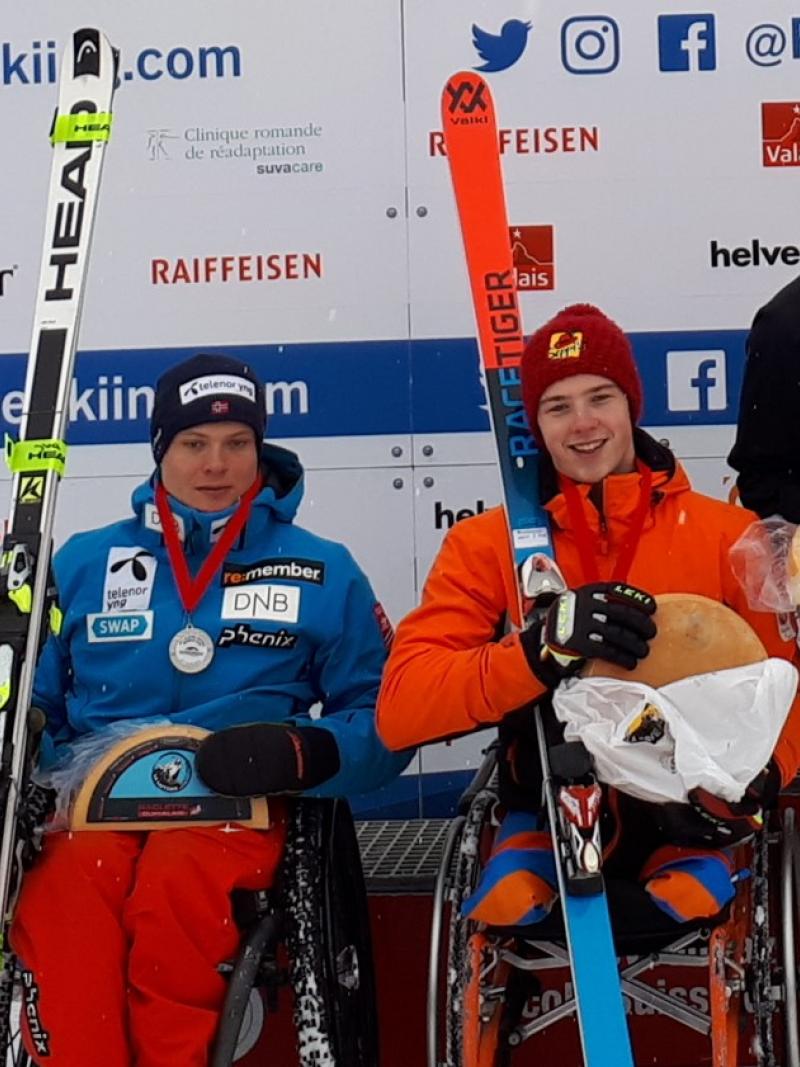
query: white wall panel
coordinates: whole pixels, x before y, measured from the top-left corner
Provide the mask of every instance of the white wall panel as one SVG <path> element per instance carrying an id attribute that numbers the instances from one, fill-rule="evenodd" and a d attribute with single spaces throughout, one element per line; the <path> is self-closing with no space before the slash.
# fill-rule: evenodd
<path id="1" fill-rule="evenodd" d="M 316 470 L 308 472 L 306 492 L 298 514 L 298 522 L 319 534 L 345 543 L 369 577 L 390 618 L 395 624 L 415 604 L 411 469 L 375 469 L 356 470 Z"/>
<path id="2" fill-rule="evenodd" d="M 4 171 L 6 209 L 1 217 L 2 253 L 19 266 L 16 309 L 2 340 L 7 349 L 26 347 L 39 251 L 49 159 L 47 129 L 54 101 L 54 85 L 33 83 L 33 40 L 43 58 L 60 53 L 70 31 L 87 20 L 101 25 L 121 52 L 122 81 L 115 100 L 115 125 L 106 168 L 87 292 L 87 313 L 80 343 L 88 347 L 401 337 L 406 326 L 401 8 L 361 0 L 331 5 L 319 0 L 281 6 L 242 2 L 216 7 L 174 0 L 168 9 L 152 0 L 133 6 L 120 2 L 58 4 L 52 1 L 18 7 L 2 28 L 12 57 L 25 56 L 0 93 L 0 111 L 18 132 Z M 206 284 L 151 285 L 151 259 L 318 252 L 324 264 L 323 279 L 258 281 L 215 280 Z M 259 173 L 258 167 L 298 164 L 306 173 Z M 378 290 L 369 284 L 378 259 L 384 284 Z"/>
<path id="3" fill-rule="evenodd" d="M 745 331 L 756 309 L 800 270 L 796 203 L 800 137 L 788 135 L 798 154 L 793 166 L 763 166 L 762 108 L 795 101 L 800 64 L 791 47 L 797 10 L 788 0 L 770 0 L 767 11 L 741 0 L 695 12 L 715 17 L 716 69 L 666 72 L 659 69 L 658 16 L 680 14 L 657 0 L 609 0 L 598 13 L 566 0 L 438 0 L 338 0 L 266 5 L 250 0 L 220 5 L 158 0 L 41 0 L 9 7 L 0 30 L 0 116 L 15 134 L 4 161 L 0 227 L 0 308 L 0 362 L 0 416 L 10 410 L 30 332 L 50 153 L 46 134 L 56 94 L 47 65 L 80 23 L 99 23 L 122 52 L 122 77 L 100 201 L 81 340 L 80 390 L 92 389 L 95 412 L 101 378 L 121 377 L 122 387 L 150 384 L 173 350 L 241 344 L 269 377 L 307 387 L 309 402 L 274 419 L 269 433 L 298 451 L 309 473 L 300 522 L 351 545 L 395 621 L 413 605 L 452 514 L 493 505 L 500 497 L 492 442 L 481 410 L 468 283 L 446 160 L 436 147 L 441 90 L 450 73 L 482 65 L 471 40 L 473 24 L 492 34 L 513 18 L 533 24 L 518 60 L 488 75 L 497 103 L 511 226 L 552 226 L 554 286 L 521 293 L 523 320 L 529 331 L 570 300 L 591 300 L 635 333 L 654 435 L 670 440 L 698 489 L 725 498 L 733 478 L 724 460 L 732 444 Z M 56 528 L 57 537 L 126 515 L 130 490 L 151 468 L 144 416 L 90 418 L 84 410 L 72 431 L 89 444 L 72 447 Z M 694 410 L 675 408 L 666 383 L 667 350 L 726 349 L 727 410 L 710 411 L 699 387 Z M 620 54 L 607 73 L 571 73 L 562 50 L 562 35 L 616 25 Z M 267 254 L 319 256 L 322 277 L 257 281 L 240 276 Z M 152 261 L 197 258 L 210 280 L 153 284 Z M 481 737 L 425 752 L 425 769 L 448 769 L 477 760 Z M 787 45 L 773 62 L 754 62 L 753 32 L 766 21 L 782 29 Z M 745 265 L 712 266 L 712 240 Z M 7 510 L 9 476 L 0 472 L 0 514 Z M 744 260 L 758 241 L 759 263 Z M 300 163 L 290 174 L 266 168 Z M 220 47 L 220 71 L 207 48 Z"/>

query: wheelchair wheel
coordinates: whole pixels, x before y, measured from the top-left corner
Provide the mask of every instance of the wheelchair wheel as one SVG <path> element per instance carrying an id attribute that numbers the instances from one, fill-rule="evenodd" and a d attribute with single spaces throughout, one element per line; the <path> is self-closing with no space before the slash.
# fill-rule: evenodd
<path id="1" fill-rule="evenodd" d="M 455 866 L 449 894 L 450 912 L 448 931 L 448 957 L 446 969 L 445 1019 L 446 1063 L 455 1067 L 503 1067 L 508 1061 L 509 1050 L 505 1035 L 506 998 L 505 989 L 508 970 L 496 950 L 497 938 L 486 936 L 481 925 L 461 918 L 462 904 L 476 886 L 491 840 L 491 821 L 496 799 L 494 792 L 486 789 L 475 797 L 461 827 Z"/>
<path id="2" fill-rule="evenodd" d="M 798 996 L 796 950 L 798 933 L 797 919 L 800 908 L 800 841 L 796 825 L 796 813 L 792 807 L 787 807 L 783 813 L 781 865 L 782 960 L 784 985 L 783 1012 L 785 1051 L 785 1060 L 787 1067 L 800 1067 L 800 1037 L 798 1033 Z"/>
<path id="3" fill-rule="evenodd" d="M 284 881 L 290 975 L 295 994 L 295 1021 L 301 1067 L 379 1067 L 379 1046 L 377 1026 L 377 1006 L 367 900 L 356 835 L 350 811 L 345 801 L 297 801 Z"/>
<path id="4" fill-rule="evenodd" d="M 248 1034 L 254 1031 L 258 1035 L 264 1023 L 263 1015 L 253 1019 L 254 1005 L 261 1005 L 260 997 L 254 990 L 268 958 L 274 959 L 274 952 L 278 937 L 278 921 L 274 914 L 265 914 L 253 925 L 245 937 L 231 972 L 229 984 L 209 1067 L 229 1067 L 248 1050 Z"/>
<path id="5" fill-rule="evenodd" d="M 507 1040 L 507 1007 L 505 996 L 510 967 L 497 953 L 496 939 L 490 939 L 485 933 L 476 930 L 469 937 L 465 962 L 463 1009 L 460 1050 L 462 1067 L 509 1067 L 511 1049 Z"/>
<path id="6" fill-rule="evenodd" d="M 15 958 L 9 953 L 5 959 L 3 968 L 0 972 L 0 1031 L 3 1035 L 4 1057 L 2 1061 L 3 1067 L 36 1067 L 28 1055 L 23 1044 L 21 1018 L 24 993 L 21 976 L 17 968 Z"/>

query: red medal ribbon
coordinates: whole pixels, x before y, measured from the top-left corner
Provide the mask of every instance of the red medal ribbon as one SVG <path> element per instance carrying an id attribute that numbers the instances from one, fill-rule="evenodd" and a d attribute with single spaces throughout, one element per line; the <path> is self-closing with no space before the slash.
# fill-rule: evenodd
<path id="1" fill-rule="evenodd" d="M 582 497 L 574 481 L 562 475 L 561 483 L 567 506 L 568 514 L 574 530 L 585 582 L 596 582 L 600 580 L 597 558 L 597 539 L 592 532 L 585 513 Z M 652 483 L 652 470 L 637 461 L 637 468 L 641 474 L 639 499 L 632 516 L 631 528 L 623 544 L 612 573 L 611 581 L 626 581 L 637 549 L 650 503 Z"/>
<path id="2" fill-rule="evenodd" d="M 261 479 L 257 478 L 241 498 L 237 509 L 228 522 L 221 536 L 204 560 L 195 579 L 191 576 L 169 503 L 167 493 L 160 480 L 156 486 L 155 497 L 165 542 L 168 557 L 182 605 L 187 613 L 191 614 L 198 605 L 227 554 L 249 518 L 253 501 L 261 487 Z"/>

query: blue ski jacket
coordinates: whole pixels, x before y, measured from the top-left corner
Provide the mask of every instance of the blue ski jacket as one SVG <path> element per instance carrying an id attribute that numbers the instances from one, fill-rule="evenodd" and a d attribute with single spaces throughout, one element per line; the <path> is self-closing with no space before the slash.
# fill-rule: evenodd
<path id="1" fill-rule="evenodd" d="M 192 616 L 192 624 L 208 633 L 215 645 L 212 663 L 198 674 L 181 674 L 169 661 L 170 640 L 187 622 L 167 556 L 154 497 L 155 476 L 133 491 L 133 518 L 72 536 L 54 557 L 54 572 L 63 618 L 61 631 L 47 640 L 35 676 L 34 702 L 47 713 L 47 726 L 42 751 L 42 765 L 50 764 L 70 741 L 116 721 L 163 718 L 212 730 L 248 722 L 308 722 L 311 706 L 322 704 L 322 718 L 314 723 L 329 730 L 337 741 L 341 764 L 339 772 L 312 792 L 319 796 L 354 795 L 385 785 L 408 764 L 412 752 L 390 753 L 376 735 L 374 709 L 390 628 L 366 577 L 345 547 L 292 524 L 303 493 L 303 470 L 297 457 L 286 449 L 264 444 L 262 458 L 267 482 L 254 501 L 250 518 Z M 212 513 L 195 511 L 170 498 L 191 573 L 195 575 L 234 509 Z"/>

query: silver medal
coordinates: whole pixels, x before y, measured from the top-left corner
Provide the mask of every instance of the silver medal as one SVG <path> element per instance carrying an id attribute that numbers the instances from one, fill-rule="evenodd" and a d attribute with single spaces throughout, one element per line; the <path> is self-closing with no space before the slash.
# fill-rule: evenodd
<path id="1" fill-rule="evenodd" d="M 183 673 L 192 674 L 202 672 L 211 662 L 214 655 L 214 645 L 212 639 L 205 631 L 191 625 L 188 625 L 175 634 L 169 645 L 169 658 L 174 667 Z"/>

